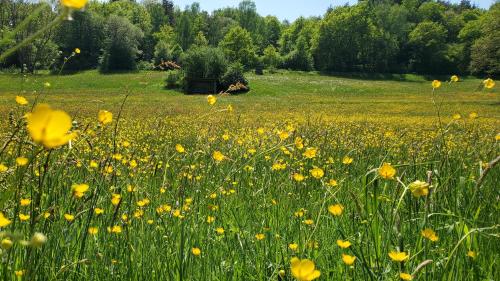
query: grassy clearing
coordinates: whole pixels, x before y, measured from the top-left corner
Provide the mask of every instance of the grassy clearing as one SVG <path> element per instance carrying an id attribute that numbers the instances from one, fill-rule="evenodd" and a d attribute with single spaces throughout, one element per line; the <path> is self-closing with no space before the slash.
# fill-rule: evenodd
<path id="1" fill-rule="evenodd" d="M 400 273 L 408 273 L 416 280 L 499 280 L 499 243 L 498 188 L 500 176 L 498 167 L 489 169 L 487 163 L 499 155 L 500 128 L 497 90 L 479 90 L 480 79 L 469 79 L 437 88 L 433 106 L 430 82 L 416 76 L 407 76 L 404 81 L 359 79 L 298 73 L 250 76 L 252 91 L 245 95 L 219 98 L 215 106 L 209 106 L 205 96 L 188 96 L 162 89 L 162 73 L 141 73 L 100 76 L 94 72 L 60 77 L 50 76 L 22 77 L 1 75 L 0 111 L 3 117 L 0 162 L 1 211 L 10 223 L 3 227 L 0 273 L 4 279 L 69 280 L 293 280 L 290 261 L 292 257 L 312 260 L 321 274 L 320 280 L 400 280 Z M 39 100 L 69 112 L 75 122 L 72 129 L 78 136 L 71 144 L 50 150 L 34 142 L 22 117 L 31 107 L 15 105 L 14 95 L 24 95 L 32 105 L 35 98 L 34 88 L 40 96 Z M 102 108 L 115 113 L 110 124 L 99 124 L 97 114 Z M 36 232 L 44 233 L 48 240 L 37 249 L 35 242 L 27 243 Z M 403 262 L 393 261 L 390 252 L 404 252 Z M 118 118 L 125 93 L 131 94 Z M 479 186 L 478 179 L 486 170 L 490 171 Z M 89 185 L 77 193 L 74 184 Z M 349 266 L 342 255 L 356 259 Z M 383 168 L 383 163 L 390 163 L 394 170 Z M 42 88 L 45 81 L 52 83 L 50 88 Z M 27 163 L 20 162 L 18 157 L 26 157 Z"/>

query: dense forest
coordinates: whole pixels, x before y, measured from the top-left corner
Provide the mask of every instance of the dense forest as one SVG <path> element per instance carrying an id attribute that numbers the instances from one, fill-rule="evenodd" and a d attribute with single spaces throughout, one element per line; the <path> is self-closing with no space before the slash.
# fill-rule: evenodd
<path id="1" fill-rule="evenodd" d="M 486 10 L 475 7 L 465 0 L 457 4 L 441 1 L 411 0 L 394 1 L 386 0 L 360 1 L 357 5 L 332 7 L 321 17 L 299 18 L 292 22 L 280 21 L 277 17 L 258 15 L 254 1 L 243 0 L 238 7 L 229 7 L 209 12 L 201 10 L 199 3 L 195 3 L 182 9 L 175 5 L 175 1 L 163 0 L 146 0 L 140 2 L 121 0 L 108 2 L 91 1 L 83 11 L 74 11 L 71 17 L 30 44 L 25 46 L 0 64 L 2 68 L 14 71 L 33 72 L 42 69 L 59 70 L 64 63 L 64 71 L 74 71 L 97 68 L 104 72 L 123 70 L 152 69 L 167 61 L 180 65 L 194 63 L 223 56 L 229 64 L 238 63 L 246 69 L 261 68 L 275 69 L 279 68 L 308 71 L 313 70 L 328 72 L 355 72 L 449 74 L 447 73 L 497 76 L 500 72 L 500 3 L 496 3 Z M 0 5 L 0 52 L 18 43 L 58 17 L 59 1 L 54 1 L 50 4 L 19 0 L 1 0 Z M 22 31 L 12 38 L 4 36 L 17 30 L 24 18 L 36 15 Z M 204 61 L 207 66 L 214 67 L 212 61 Z M 75 55 L 76 48 L 82 51 Z"/>

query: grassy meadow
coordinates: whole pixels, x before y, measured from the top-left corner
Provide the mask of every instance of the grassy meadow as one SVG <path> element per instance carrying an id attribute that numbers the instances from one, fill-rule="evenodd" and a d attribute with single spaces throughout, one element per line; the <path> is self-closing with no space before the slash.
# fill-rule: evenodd
<path id="1" fill-rule="evenodd" d="M 442 85 L 433 90 L 430 78 L 414 75 L 368 76 L 339 76 L 314 73 L 282 72 L 260 76 L 248 74 L 251 91 L 242 95 L 216 97 L 216 102 L 201 95 L 190 96 L 164 88 L 164 72 L 143 72 L 105 75 L 90 71 L 65 76 L 0 74 L 0 258 L 0 277 L 8 280 L 313 280 L 353 280 L 500 280 L 500 242 L 499 190 L 500 174 L 497 164 L 500 148 L 500 99 L 497 88 L 484 89 L 481 80 L 470 76 L 450 84 L 449 77 L 441 77 Z M 66 130 L 53 128 L 69 121 L 56 109 L 68 113 L 72 122 Z M 36 107 L 34 103 L 51 105 L 52 109 Z"/>

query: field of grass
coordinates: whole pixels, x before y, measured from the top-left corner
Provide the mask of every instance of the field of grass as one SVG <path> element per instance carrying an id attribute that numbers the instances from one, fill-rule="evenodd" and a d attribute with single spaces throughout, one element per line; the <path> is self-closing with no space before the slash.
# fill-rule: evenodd
<path id="1" fill-rule="evenodd" d="M 500 148 L 500 99 L 497 88 L 483 90 L 480 79 L 467 78 L 455 83 L 444 82 L 440 88 L 432 90 L 431 81 L 415 75 L 381 77 L 329 76 L 312 73 L 283 72 L 261 76 L 249 75 L 251 92 L 235 96 L 218 96 L 216 104 L 208 105 L 206 96 L 189 96 L 163 89 L 164 73 L 155 72 L 103 75 L 91 71 L 67 76 L 0 74 L 0 276 L 6 280 L 311 280 L 320 272 L 319 280 L 500 280 L 500 243 L 499 194 L 500 174 L 497 164 Z M 35 102 L 49 104 L 53 109 L 66 111 L 74 122 L 70 125 L 61 112 L 34 106 Z M 26 105 L 16 104 L 15 96 L 23 96 L 29 101 Z M 75 135 L 68 144 L 66 124 Z"/>

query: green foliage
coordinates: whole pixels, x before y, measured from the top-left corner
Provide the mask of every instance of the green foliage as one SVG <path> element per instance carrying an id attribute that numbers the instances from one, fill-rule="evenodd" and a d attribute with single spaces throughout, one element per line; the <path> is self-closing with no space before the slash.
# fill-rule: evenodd
<path id="1" fill-rule="evenodd" d="M 184 74 L 184 78 L 188 80 L 193 79 L 207 79 L 205 78 L 220 80 L 220 79 L 226 71 L 227 67 L 227 63 L 223 52 L 218 48 L 202 46 L 203 47 L 194 46 L 182 55 L 181 59 L 181 63 Z"/>
<path id="2" fill-rule="evenodd" d="M 280 65 L 282 60 L 280 55 L 276 48 L 272 45 L 269 45 L 269 46 L 265 48 L 263 53 L 262 60 L 263 64 L 267 67 L 272 68 L 276 68 Z"/>
<path id="3" fill-rule="evenodd" d="M 167 89 L 174 89 L 179 87 L 181 82 L 181 74 L 179 70 L 169 70 L 166 75 L 165 81 Z"/>
<path id="4" fill-rule="evenodd" d="M 99 64 L 99 58 L 104 45 L 104 34 L 105 20 L 102 16 L 88 11 L 75 11 L 72 16 L 74 20 L 70 21 L 64 21 L 60 27 L 56 36 L 56 42 L 62 52 L 63 56 L 68 56 L 73 52 L 75 48 L 79 48 L 82 52 L 77 56 L 75 56 L 64 65 L 64 70 L 80 70 L 97 68 Z M 62 58 L 58 65 L 63 63 Z"/>
<path id="5" fill-rule="evenodd" d="M 194 45 L 199 46 L 208 46 L 208 41 L 202 31 L 199 31 L 197 35 L 194 40 Z"/>
<path id="6" fill-rule="evenodd" d="M 256 57 L 255 52 L 253 41 L 249 32 L 238 26 L 231 29 L 226 35 L 219 45 L 224 52 L 228 60 L 232 63 L 238 62 L 242 64 L 246 67 L 251 67 L 255 62 Z"/>
<path id="7" fill-rule="evenodd" d="M 283 67 L 287 69 L 296 70 L 309 71 L 313 69 L 313 58 L 309 50 L 309 46 L 304 36 L 300 36 L 298 40 L 294 49 L 289 54 L 284 57 L 283 62 Z"/>
<path id="8" fill-rule="evenodd" d="M 104 45 L 104 53 L 101 59 L 101 65 L 100 70 L 103 72 L 108 72 L 120 70 L 136 70 L 136 59 L 139 52 L 139 45 L 140 41 L 143 37 L 142 31 L 137 27 L 124 18 L 112 15 L 108 19 L 106 23 L 105 32 L 106 39 Z"/>
<path id="9" fill-rule="evenodd" d="M 244 74 L 244 70 L 243 66 L 239 63 L 232 63 L 228 68 L 226 72 L 222 77 L 220 82 L 223 88 L 224 89 L 228 89 L 230 85 L 234 85 L 238 83 L 240 83 L 246 86 L 248 85 L 248 81 L 245 77 Z"/>
<path id="10" fill-rule="evenodd" d="M 409 34 L 409 43 L 413 50 L 413 59 L 412 64 L 415 70 L 422 73 L 431 73 L 437 71 L 435 65 L 443 63 L 446 47 L 447 30 L 441 24 L 429 21 L 425 21 L 418 24 Z"/>
<path id="11" fill-rule="evenodd" d="M 487 74 L 492 76 L 496 76 L 500 75 L 500 2 L 491 7 L 490 11 L 482 16 L 476 26 L 480 28 L 474 35 L 479 38 L 475 40 L 471 48 L 471 58 L 470 69 L 472 73 L 479 74 Z"/>

